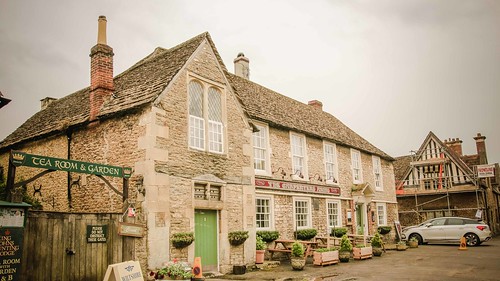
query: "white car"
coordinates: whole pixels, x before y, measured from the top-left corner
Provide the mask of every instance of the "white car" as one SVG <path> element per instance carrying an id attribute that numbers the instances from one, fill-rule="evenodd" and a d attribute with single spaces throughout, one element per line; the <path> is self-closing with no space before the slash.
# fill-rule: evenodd
<path id="1" fill-rule="evenodd" d="M 491 232 L 489 226 L 483 222 L 473 219 L 458 217 L 441 217 L 428 220 L 418 225 L 403 228 L 402 233 L 402 240 L 408 240 L 414 237 L 418 240 L 419 244 L 428 243 L 460 243 L 460 238 L 465 237 L 467 246 L 476 246 L 491 239 Z"/>

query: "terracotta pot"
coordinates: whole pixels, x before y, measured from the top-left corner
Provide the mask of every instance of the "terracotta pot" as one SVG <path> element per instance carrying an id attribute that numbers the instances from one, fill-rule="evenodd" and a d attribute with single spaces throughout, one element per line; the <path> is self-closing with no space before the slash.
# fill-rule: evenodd
<path id="1" fill-rule="evenodd" d="M 410 248 L 418 248 L 418 241 L 409 241 L 408 244 Z"/>
<path id="2" fill-rule="evenodd" d="M 256 264 L 260 264 L 264 263 L 264 260 L 265 250 L 256 250 Z"/>

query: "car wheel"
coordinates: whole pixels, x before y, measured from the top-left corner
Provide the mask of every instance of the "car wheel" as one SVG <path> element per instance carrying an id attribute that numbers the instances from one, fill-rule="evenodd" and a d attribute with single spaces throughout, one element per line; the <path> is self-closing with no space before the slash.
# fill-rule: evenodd
<path id="1" fill-rule="evenodd" d="M 418 242 L 419 245 L 422 245 L 423 243 L 423 239 L 420 235 L 416 233 L 412 233 L 408 238 L 410 241 L 413 238 L 415 238 Z"/>
<path id="2" fill-rule="evenodd" d="M 478 246 L 480 243 L 479 237 L 476 234 L 472 233 L 468 233 L 463 236 L 465 237 L 467 246 Z"/>

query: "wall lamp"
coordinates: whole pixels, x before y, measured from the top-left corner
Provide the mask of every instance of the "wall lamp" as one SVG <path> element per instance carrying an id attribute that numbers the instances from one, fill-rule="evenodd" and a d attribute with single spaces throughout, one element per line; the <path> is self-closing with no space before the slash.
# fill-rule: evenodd
<path id="1" fill-rule="evenodd" d="M 323 178 L 317 173 L 313 176 L 308 178 L 310 179 L 309 180 L 313 179 L 318 180 L 318 181 L 323 182 Z"/>
<path id="2" fill-rule="evenodd" d="M 271 174 L 274 174 L 280 171 L 281 170 L 280 174 L 281 174 L 283 180 L 284 178 L 287 174 L 282 167 L 280 167 L 276 170 L 271 172 L 273 173 Z"/>
<path id="3" fill-rule="evenodd" d="M 292 174 L 290 174 L 290 177 L 297 176 L 303 179 L 304 177 L 301 170 L 297 170 Z"/>

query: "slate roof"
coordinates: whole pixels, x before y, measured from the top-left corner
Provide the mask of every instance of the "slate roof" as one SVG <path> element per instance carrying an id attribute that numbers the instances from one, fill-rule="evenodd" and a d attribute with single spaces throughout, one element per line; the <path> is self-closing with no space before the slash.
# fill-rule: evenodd
<path id="1" fill-rule="evenodd" d="M 103 118 L 148 104 L 155 100 L 184 65 L 203 40 L 207 39 L 212 46 L 222 68 L 226 70 L 221 58 L 214 46 L 209 34 L 205 32 L 189 40 L 170 49 L 158 48 L 151 54 L 114 78 L 115 88 L 113 98 L 104 104 L 98 118 Z M 41 138 L 63 131 L 70 126 L 85 125 L 89 120 L 89 100 L 90 88 L 88 87 L 67 96 L 52 102 L 47 108 L 36 113 L 0 143 L 0 149 L 4 150 L 18 143 Z"/>
<path id="2" fill-rule="evenodd" d="M 406 155 L 406 156 L 395 157 L 395 162 L 393 162 L 394 170 L 394 175 L 396 180 L 404 180 L 405 174 L 405 172 L 409 169 L 410 165 L 411 160 L 412 162 L 412 156 L 410 155 Z"/>
<path id="3" fill-rule="evenodd" d="M 354 148 L 376 155 L 393 162 L 393 158 L 364 139 L 335 117 L 328 113 L 278 93 L 253 82 L 228 72 L 225 73 L 236 94 L 250 118 L 266 122 L 272 126 L 285 128 L 323 139 L 329 140 L 335 143 Z"/>
<path id="4" fill-rule="evenodd" d="M 388 160 L 393 161 L 392 157 L 371 144 L 332 115 L 285 96 L 245 79 L 232 74 L 228 72 L 209 34 L 205 32 L 189 40 L 170 49 L 158 48 L 152 53 L 122 73 L 114 77 L 115 91 L 112 98 L 104 104 L 98 118 L 107 118 L 128 110 L 133 110 L 149 104 L 157 98 L 185 64 L 189 58 L 205 39 L 209 42 L 236 95 L 251 118 L 261 120 L 275 126 L 290 129 L 346 146 L 355 148 L 381 157 Z M 47 108 L 36 113 L 17 129 L 0 143 L 0 150 L 5 150 L 23 142 L 41 138 L 62 132 L 69 127 L 86 125 L 89 118 L 89 100 L 90 88 L 88 87 L 60 99 L 53 101 Z"/>

